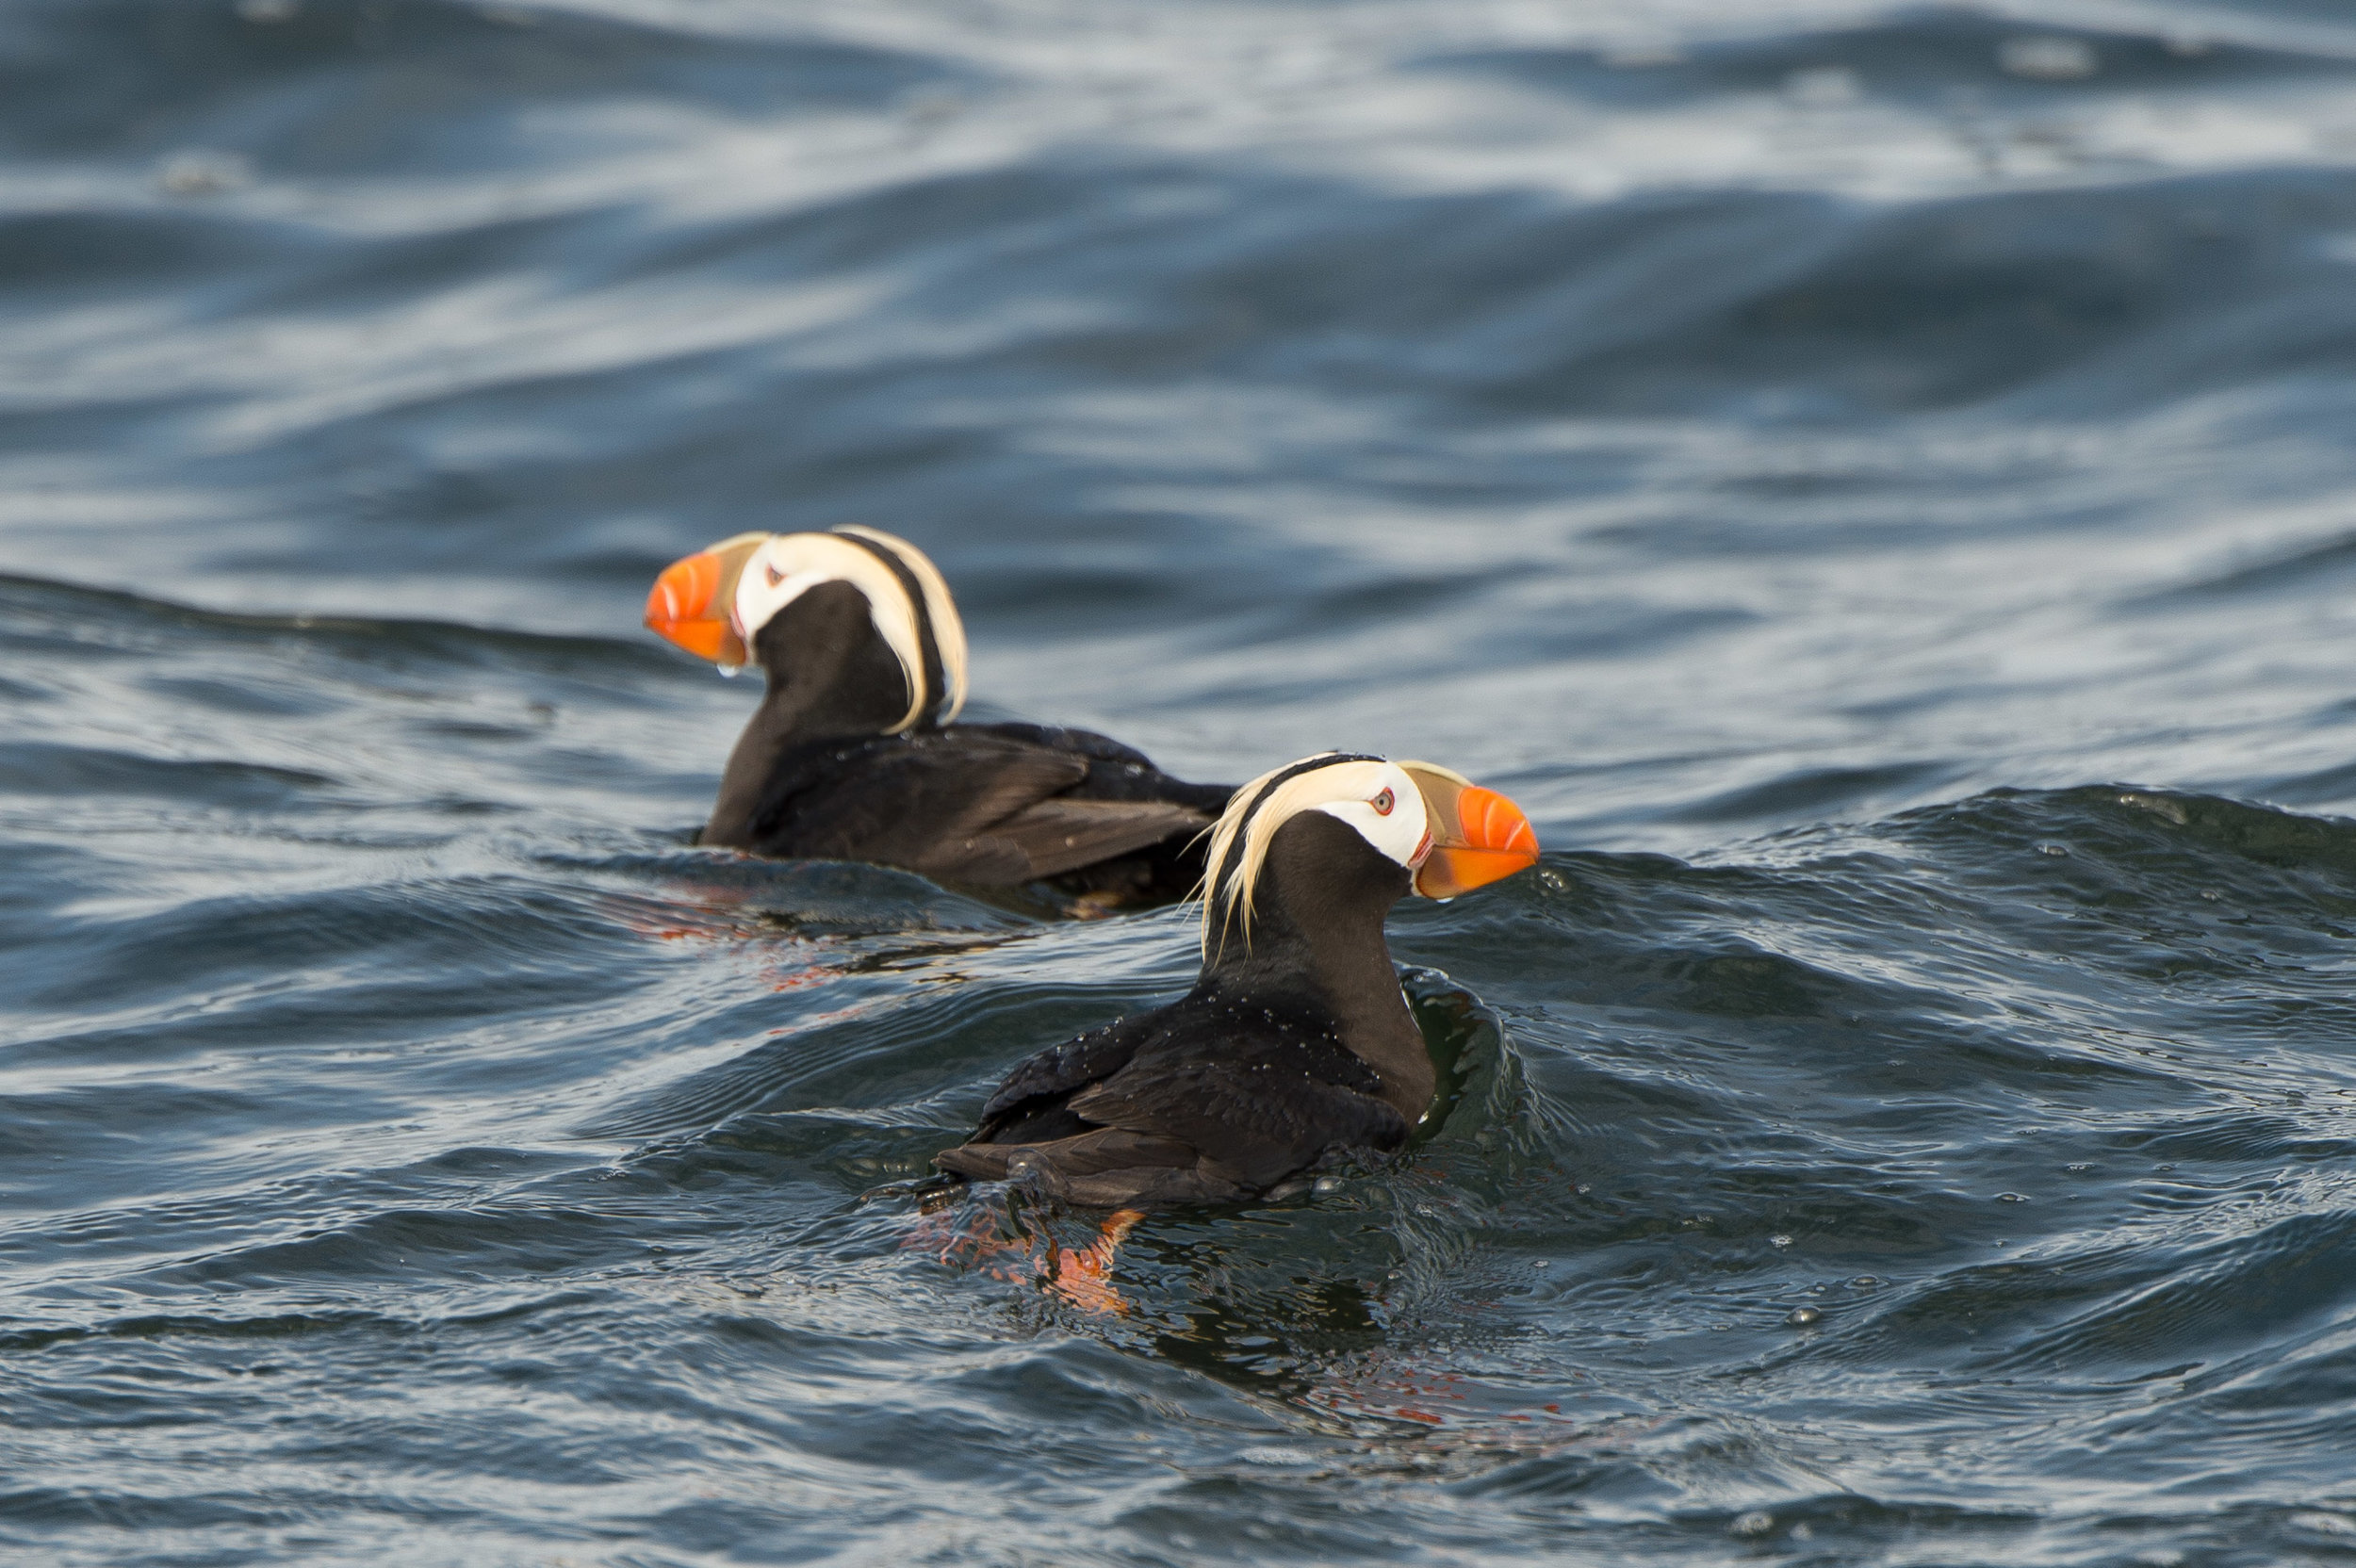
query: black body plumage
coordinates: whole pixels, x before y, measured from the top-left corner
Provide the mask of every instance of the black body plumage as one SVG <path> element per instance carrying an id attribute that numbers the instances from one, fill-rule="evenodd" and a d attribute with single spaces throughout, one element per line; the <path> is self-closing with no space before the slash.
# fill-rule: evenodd
<path id="1" fill-rule="evenodd" d="M 987 1103 L 973 1136 L 935 1158 L 940 1168 L 966 1178 L 1021 1180 L 1071 1202 L 1107 1207 L 1248 1200 L 1348 1150 L 1394 1151 L 1402 1145 L 1430 1102 L 1436 1076 L 1383 940 L 1383 917 L 1408 887 L 1408 873 L 1334 818 L 1307 811 L 1278 828 L 1255 900 L 1256 918 L 1249 939 L 1214 944 L 1196 985 L 1184 999 L 1041 1052 L 1017 1066 Z"/>
<path id="2" fill-rule="evenodd" d="M 1111 903 L 1165 902 L 1186 897 L 1201 875 L 1201 851 L 1193 842 L 1222 808 L 1231 791 L 1172 778 L 1134 749 L 1092 732 L 1023 724 L 939 725 L 940 692 L 931 692 L 914 727 L 894 731 L 910 706 L 908 675 L 874 626 L 865 594 L 847 582 L 826 582 L 797 596 L 758 631 L 750 646 L 768 681 L 763 699 L 737 743 L 701 841 L 770 857 L 851 859 L 898 866 L 949 881 L 990 887 L 1044 882 L 1065 895 Z M 926 679 L 937 679 L 941 662 L 924 627 Z"/>

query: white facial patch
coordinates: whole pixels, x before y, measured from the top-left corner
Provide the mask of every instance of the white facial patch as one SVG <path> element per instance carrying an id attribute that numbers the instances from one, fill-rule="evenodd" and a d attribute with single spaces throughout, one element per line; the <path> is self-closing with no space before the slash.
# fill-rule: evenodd
<path id="1" fill-rule="evenodd" d="M 1416 867 L 1431 847 L 1427 810 L 1422 795 L 1405 771 L 1388 761 L 1341 764 L 1318 773 L 1320 783 L 1330 774 L 1339 793 L 1311 807 L 1350 825 L 1380 852 L 1407 869 Z"/>
<path id="2" fill-rule="evenodd" d="M 869 603 L 872 622 L 899 662 L 912 696 L 910 708 L 894 730 L 915 724 L 937 695 L 927 691 L 915 611 L 898 576 L 871 551 L 834 534 L 791 533 L 772 536 L 746 561 L 739 576 L 731 613 L 738 635 L 749 648 L 759 631 L 785 607 L 811 588 L 827 581 L 843 581 L 859 590 Z"/>
<path id="3" fill-rule="evenodd" d="M 1203 947 L 1206 958 L 1213 956 L 1232 923 L 1249 943 L 1259 880 L 1277 829 L 1302 811 L 1319 809 L 1345 823 L 1387 858 L 1409 869 L 1418 866 L 1431 848 L 1429 808 L 1411 776 L 1399 765 L 1379 760 L 1312 758 L 1261 776 L 1237 789 L 1211 833 L 1203 899 Z"/>

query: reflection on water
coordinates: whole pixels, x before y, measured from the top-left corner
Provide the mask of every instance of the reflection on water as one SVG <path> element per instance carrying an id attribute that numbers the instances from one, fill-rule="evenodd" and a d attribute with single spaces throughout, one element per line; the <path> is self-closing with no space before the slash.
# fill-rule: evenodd
<path id="1" fill-rule="evenodd" d="M 2356 318 L 2356 27 L 2330 5 L 2076 7 L 1330 5 L 348 0 L 24 0 L 0 24 L 0 1359 L 8 1378 L 0 1543 L 56 1563 L 852 1560 L 2320 1562 L 2356 1539 L 2349 1426 L 2356 708 L 2347 687 Z M 712 537 L 859 521 L 908 534 L 943 564 L 972 628 L 979 713 L 1103 727 L 1186 776 L 1239 777 L 1323 743 L 1440 758 L 1512 791 L 1556 852 L 1478 901 L 1401 909 L 1394 940 L 1446 1091 L 1413 1150 L 1256 1210 L 1156 1215 L 1120 1245 L 1115 1315 L 911 1248 L 914 1180 L 1021 1054 L 1186 985 L 1195 951 L 1185 910 L 1081 923 L 873 868 L 754 864 L 687 845 L 751 697 L 635 631 L 652 572 Z"/>

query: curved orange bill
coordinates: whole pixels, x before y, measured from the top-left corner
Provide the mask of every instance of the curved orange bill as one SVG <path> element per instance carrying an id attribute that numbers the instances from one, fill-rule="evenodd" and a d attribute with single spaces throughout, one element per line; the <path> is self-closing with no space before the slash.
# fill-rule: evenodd
<path id="1" fill-rule="evenodd" d="M 690 653 L 722 665 L 736 666 L 745 663 L 749 656 L 730 616 L 738 578 L 752 553 L 769 535 L 763 532 L 739 535 L 676 562 L 660 574 L 649 594 L 644 622 L 650 629 Z"/>
<path id="2" fill-rule="evenodd" d="M 1540 852 L 1534 830 L 1520 808 L 1501 793 L 1471 783 L 1461 776 L 1428 763 L 1409 762 L 1400 764 L 1416 784 L 1425 800 L 1433 845 L 1415 874 L 1415 889 L 1421 895 L 1437 899 L 1451 898 L 1535 865 Z"/>

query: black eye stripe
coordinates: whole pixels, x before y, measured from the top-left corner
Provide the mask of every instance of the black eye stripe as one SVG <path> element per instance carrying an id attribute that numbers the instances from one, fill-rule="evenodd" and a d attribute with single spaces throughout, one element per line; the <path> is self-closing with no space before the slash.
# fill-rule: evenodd
<path id="1" fill-rule="evenodd" d="M 932 625 L 928 601 L 915 574 L 895 551 L 865 536 L 837 531 L 831 535 L 864 549 L 887 566 L 901 586 L 911 606 L 916 629 L 924 691 L 919 694 L 923 716 L 928 717 L 947 696 L 944 668 Z"/>

